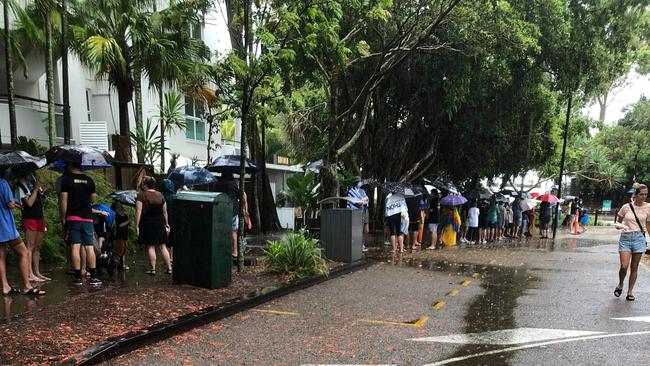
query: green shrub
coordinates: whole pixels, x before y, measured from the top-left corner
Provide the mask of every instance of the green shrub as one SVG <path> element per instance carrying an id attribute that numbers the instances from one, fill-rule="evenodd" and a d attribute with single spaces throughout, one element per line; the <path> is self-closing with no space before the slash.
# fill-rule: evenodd
<path id="1" fill-rule="evenodd" d="M 288 276 L 290 280 L 295 280 L 306 277 L 316 275 L 327 275 L 329 272 L 326 262 L 322 255 L 322 250 L 318 245 L 318 241 L 314 239 L 309 239 L 300 234 L 290 234 L 285 239 L 273 241 L 268 241 L 269 245 L 267 250 L 265 250 L 268 266 L 268 270 L 273 273 L 280 273 Z"/>

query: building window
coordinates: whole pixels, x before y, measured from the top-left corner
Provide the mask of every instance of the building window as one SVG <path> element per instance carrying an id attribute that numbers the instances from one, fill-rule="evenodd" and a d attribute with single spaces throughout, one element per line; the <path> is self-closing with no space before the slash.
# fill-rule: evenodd
<path id="1" fill-rule="evenodd" d="M 88 89 L 86 89 L 85 93 L 86 101 L 87 117 L 87 121 L 92 121 L 92 116 L 91 101 L 90 103 L 91 97 L 91 91 Z"/>
<path id="2" fill-rule="evenodd" d="M 199 103 L 197 104 L 190 98 L 185 97 L 185 102 L 186 126 L 186 138 L 191 140 L 202 141 L 206 141 L 206 122 L 202 119 L 204 110 L 202 105 Z"/>
<path id="3" fill-rule="evenodd" d="M 197 22 L 192 22 L 194 23 L 191 23 L 189 28 L 190 38 L 198 39 L 202 39 L 201 28 L 201 24 Z"/>

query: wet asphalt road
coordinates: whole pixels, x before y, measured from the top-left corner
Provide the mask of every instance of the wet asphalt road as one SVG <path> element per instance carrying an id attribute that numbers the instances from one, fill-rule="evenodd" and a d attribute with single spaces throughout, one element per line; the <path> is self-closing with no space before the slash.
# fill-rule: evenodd
<path id="1" fill-rule="evenodd" d="M 501 244 L 489 247 L 423 252 L 401 258 L 388 258 L 371 267 L 286 296 L 253 309 L 121 356 L 106 363 L 113 365 L 303 365 L 311 364 L 436 365 L 641 365 L 650 362 L 650 322 L 612 319 L 619 318 L 650 317 L 650 267 L 645 259 L 640 269 L 636 290 L 637 301 L 631 302 L 613 296 L 618 266 L 617 247 L 606 241 L 586 239 L 580 241 L 564 242 L 552 247 L 547 243 L 530 241 L 526 244 Z M 422 339 L 451 335 L 455 338 Z"/>

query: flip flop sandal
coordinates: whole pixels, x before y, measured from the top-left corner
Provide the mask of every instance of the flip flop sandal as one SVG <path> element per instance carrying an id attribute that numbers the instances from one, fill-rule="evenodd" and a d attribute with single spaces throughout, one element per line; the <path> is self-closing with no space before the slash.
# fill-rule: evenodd
<path id="1" fill-rule="evenodd" d="M 171 275 L 172 274 L 172 270 L 171 269 L 167 269 L 165 272 L 165 274 Z"/>
<path id="2" fill-rule="evenodd" d="M 13 287 L 11 287 L 9 291 L 6 293 L 3 292 L 2 295 L 5 296 L 15 295 L 20 294 L 20 292 L 17 288 Z"/>
<path id="3" fill-rule="evenodd" d="M 39 289 L 35 287 L 32 287 L 25 292 L 24 295 L 31 296 L 42 296 L 46 294 L 46 292 Z"/>
<path id="4" fill-rule="evenodd" d="M 617 287 L 614 291 L 614 296 L 616 297 L 620 297 L 622 293 L 623 288 L 619 288 Z"/>
<path id="5" fill-rule="evenodd" d="M 149 275 L 154 276 L 156 275 L 156 271 L 154 270 L 149 270 L 145 272 L 145 273 Z"/>
<path id="6" fill-rule="evenodd" d="M 635 301 L 635 299 L 634 295 L 629 294 L 626 296 L 626 300 L 629 301 Z"/>

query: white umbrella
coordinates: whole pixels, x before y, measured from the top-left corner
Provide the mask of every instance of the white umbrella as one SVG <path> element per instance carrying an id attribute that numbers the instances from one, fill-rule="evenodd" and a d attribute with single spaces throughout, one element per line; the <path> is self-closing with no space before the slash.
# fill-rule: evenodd
<path id="1" fill-rule="evenodd" d="M 520 205 L 522 209 L 522 211 L 527 211 L 532 209 L 536 207 L 538 202 L 538 201 L 531 199 L 525 199 L 520 202 Z"/>

